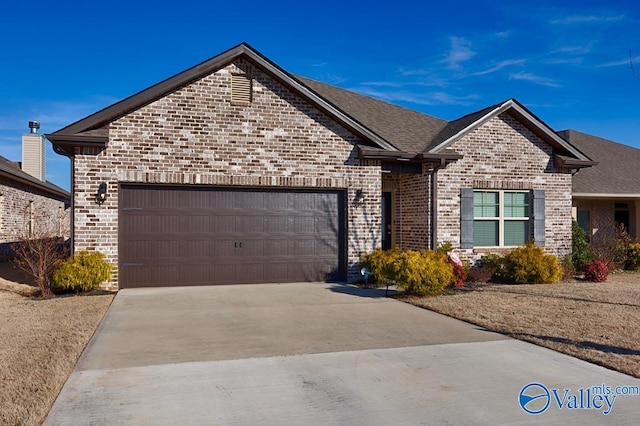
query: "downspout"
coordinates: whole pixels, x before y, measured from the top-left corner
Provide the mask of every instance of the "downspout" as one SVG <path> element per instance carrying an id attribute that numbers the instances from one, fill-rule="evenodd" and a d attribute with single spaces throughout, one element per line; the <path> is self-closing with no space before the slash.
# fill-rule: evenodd
<path id="1" fill-rule="evenodd" d="M 431 224 L 430 229 L 430 250 L 437 250 L 438 215 L 437 206 L 438 199 L 437 182 L 437 174 L 438 170 L 445 167 L 446 163 L 444 158 L 440 160 L 440 163 L 434 166 L 431 172 L 431 193 L 430 220 Z"/>
<path id="2" fill-rule="evenodd" d="M 75 190 L 74 186 L 75 182 L 74 175 L 75 177 L 75 156 L 59 148 L 56 144 L 52 143 L 53 150 L 58 154 L 66 157 L 70 159 L 71 165 L 71 169 L 70 180 L 71 178 L 70 191 L 71 196 L 70 199 L 71 202 L 70 207 L 71 211 L 70 212 L 70 243 L 71 255 L 75 254 L 74 253 L 75 243 L 75 207 Z"/>

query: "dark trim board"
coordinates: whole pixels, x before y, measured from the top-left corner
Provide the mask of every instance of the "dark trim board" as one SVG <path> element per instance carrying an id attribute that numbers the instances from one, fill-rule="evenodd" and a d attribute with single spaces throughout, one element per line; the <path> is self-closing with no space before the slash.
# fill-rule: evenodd
<path id="1" fill-rule="evenodd" d="M 257 283 L 270 282 L 322 281 L 346 280 L 347 270 L 346 190 L 197 186 L 184 186 L 121 184 L 119 194 L 119 288 Z"/>

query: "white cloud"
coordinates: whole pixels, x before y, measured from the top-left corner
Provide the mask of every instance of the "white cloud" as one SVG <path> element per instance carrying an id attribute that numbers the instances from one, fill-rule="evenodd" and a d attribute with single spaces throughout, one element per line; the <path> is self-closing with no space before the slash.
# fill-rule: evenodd
<path id="1" fill-rule="evenodd" d="M 457 70 L 462 68 L 462 63 L 467 61 L 476 55 L 476 52 L 471 49 L 471 43 L 462 37 L 453 36 L 450 38 L 451 44 L 451 48 L 443 62 L 447 64 L 447 68 Z"/>
<path id="2" fill-rule="evenodd" d="M 473 76 L 479 76 L 488 74 L 496 72 L 506 67 L 523 65 L 527 61 L 524 59 L 510 59 L 508 60 L 500 61 L 493 66 L 489 68 L 482 71 L 476 72 L 469 75 Z"/>
<path id="3" fill-rule="evenodd" d="M 593 41 L 584 46 L 564 46 L 556 49 L 550 52 L 552 54 L 564 53 L 573 54 L 583 54 L 590 53 L 594 44 Z"/>
<path id="4" fill-rule="evenodd" d="M 478 99 L 477 95 L 473 94 L 462 96 L 458 96 L 452 95 L 448 93 L 442 92 L 436 92 L 431 94 L 432 98 L 438 102 L 436 103 L 451 105 L 467 105 L 471 104 L 471 101 Z"/>
<path id="5" fill-rule="evenodd" d="M 550 87 L 560 87 L 560 85 L 551 79 L 546 77 L 538 76 L 532 73 L 522 72 L 517 73 L 513 73 L 508 76 L 512 80 L 519 80 L 531 82 L 540 85 Z"/>
<path id="6" fill-rule="evenodd" d="M 623 20 L 626 16 L 622 14 L 618 15 L 601 16 L 593 15 L 573 15 L 567 16 L 563 18 L 552 20 L 551 23 L 555 25 L 576 25 L 580 24 L 601 23 L 608 23 L 615 22 Z"/>
<path id="7" fill-rule="evenodd" d="M 631 63 L 636 64 L 640 62 L 640 56 L 632 57 L 631 56 L 624 59 L 603 63 L 594 66 L 597 68 L 611 67 L 626 66 L 631 66 Z"/>
<path id="8" fill-rule="evenodd" d="M 29 120 L 37 120 L 42 124 L 41 133 L 46 133 L 55 131 L 89 115 L 117 101 L 115 98 L 104 96 L 94 96 L 84 101 L 51 101 L 41 100 L 26 104 L 12 110 L 10 114 L 0 112 L 3 117 L 0 121 L 0 131 L 8 131 L 20 133 L 28 131 L 27 124 Z"/>
<path id="9" fill-rule="evenodd" d="M 444 92 L 438 92 L 418 93 L 407 91 L 385 91 L 377 90 L 365 87 L 360 87 L 351 89 L 359 93 L 386 101 L 391 102 L 405 102 L 420 105 L 437 105 L 441 104 L 454 105 L 466 105 L 470 104 L 472 100 L 477 99 L 476 95 L 455 96 Z"/>

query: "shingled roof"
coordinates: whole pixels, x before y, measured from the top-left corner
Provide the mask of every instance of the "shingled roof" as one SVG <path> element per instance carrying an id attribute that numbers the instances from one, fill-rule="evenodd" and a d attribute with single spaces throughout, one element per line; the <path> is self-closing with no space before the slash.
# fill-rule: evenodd
<path id="1" fill-rule="evenodd" d="M 574 196 L 601 196 L 640 197 L 640 150 L 629 146 L 573 130 L 566 130 L 557 133 L 563 138 L 579 149 L 591 158 L 597 161 L 597 165 L 590 168 L 581 170 L 578 174 L 573 177 L 573 190 Z"/>
<path id="2" fill-rule="evenodd" d="M 296 75 L 297 79 L 344 112 L 391 143 L 400 150 L 409 153 L 452 153 L 448 147 L 456 140 L 494 116 L 506 112 L 512 114 L 530 128 L 535 133 L 556 149 L 563 159 L 572 159 L 572 167 L 588 167 L 594 163 L 585 155 L 559 136 L 543 122 L 515 99 L 511 99 L 476 111 L 450 122 L 425 114 L 382 101 L 354 92 L 302 77 Z"/>
<path id="3" fill-rule="evenodd" d="M 52 143 L 56 152 L 73 156 L 74 147 L 81 146 L 107 147 L 108 141 L 107 124 L 117 119 L 197 80 L 220 69 L 240 57 L 251 62 L 362 139 L 360 155 L 371 158 L 419 161 L 454 161 L 461 157 L 449 148 L 452 143 L 498 114 L 508 113 L 513 115 L 554 148 L 563 165 L 573 167 L 588 167 L 593 162 L 560 137 L 550 128 L 514 99 L 472 113 L 451 122 L 330 85 L 290 74 L 247 44 L 243 43 L 234 48 L 180 73 L 53 133 L 45 135 Z"/>
<path id="4" fill-rule="evenodd" d="M 4 157 L 0 156 L 0 176 L 17 183 L 32 188 L 35 192 L 40 193 L 49 197 L 69 204 L 71 196 L 70 193 L 50 182 L 46 181 L 41 181 L 22 170 L 17 163 L 9 160 Z"/>
<path id="5" fill-rule="evenodd" d="M 343 89 L 300 76 L 296 76 L 300 81 L 346 113 L 391 143 L 401 151 L 416 153 L 427 151 L 433 139 L 447 126 L 448 122 L 444 120 L 351 91 Z"/>

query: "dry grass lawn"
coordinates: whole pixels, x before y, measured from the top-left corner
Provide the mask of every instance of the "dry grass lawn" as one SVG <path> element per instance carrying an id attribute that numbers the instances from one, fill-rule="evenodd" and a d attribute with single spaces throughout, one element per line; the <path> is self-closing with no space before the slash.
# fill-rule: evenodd
<path id="1" fill-rule="evenodd" d="M 62 296 L 47 300 L 24 297 L 10 291 L 0 290 L 0 424 L 6 425 L 20 424 L 29 425 L 42 423 L 80 355 L 97 327 L 113 298 L 113 294 L 99 294 L 87 296 Z"/>
<path id="2" fill-rule="evenodd" d="M 460 290 L 451 295 L 424 298 L 412 297 L 402 298 L 407 302 L 502 333 L 574 356 L 640 378 L 640 273 L 621 272 L 610 276 L 606 283 L 575 282 L 535 285 L 503 285 L 495 284 L 479 285 L 471 290 Z"/>
<path id="3" fill-rule="evenodd" d="M 549 285 L 480 285 L 474 288 L 457 291 L 453 294 L 426 298 L 404 297 L 404 301 L 502 333 L 566 353 L 640 378 L 640 273 L 621 273 L 611 276 L 607 283 L 572 282 Z M 66 296 L 48 300 L 24 297 L 13 292 L 0 290 L 0 424 L 41 424 L 79 357 L 113 299 L 114 294 L 99 294 L 88 296 Z M 16 272 L 0 263 L 0 278 L 24 282 Z"/>

